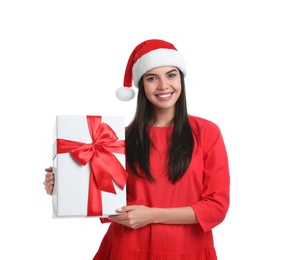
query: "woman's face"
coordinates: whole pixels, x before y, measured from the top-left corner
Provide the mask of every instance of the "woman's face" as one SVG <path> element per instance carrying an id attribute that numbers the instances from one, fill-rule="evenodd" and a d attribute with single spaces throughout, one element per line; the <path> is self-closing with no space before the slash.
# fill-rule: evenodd
<path id="1" fill-rule="evenodd" d="M 151 102 L 155 109 L 161 109 L 174 108 L 175 104 L 179 97 L 181 93 L 181 83 L 180 74 L 179 70 L 175 67 L 167 66 L 163 66 L 165 67 L 160 67 L 150 70 L 143 75 L 143 80 L 144 88 L 147 99 Z"/>

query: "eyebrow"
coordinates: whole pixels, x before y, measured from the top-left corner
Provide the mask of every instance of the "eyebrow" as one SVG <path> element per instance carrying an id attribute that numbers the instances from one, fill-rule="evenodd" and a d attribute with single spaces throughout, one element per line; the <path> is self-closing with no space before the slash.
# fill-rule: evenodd
<path id="1" fill-rule="evenodd" d="M 154 76 L 158 74 L 155 73 L 149 73 L 144 76 L 145 77 Z M 177 72 L 179 70 L 173 69 L 169 71 L 164 74 L 168 74 L 173 72 Z"/>

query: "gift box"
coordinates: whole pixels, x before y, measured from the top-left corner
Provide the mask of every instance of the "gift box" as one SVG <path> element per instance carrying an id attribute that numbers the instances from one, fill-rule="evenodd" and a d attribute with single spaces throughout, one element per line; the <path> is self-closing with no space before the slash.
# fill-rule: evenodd
<path id="1" fill-rule="evenodd" d="M 126 204 L 126 187 L 127 173 L 125 169 L 125 124 L 124 117 L 118 116 L 95 116 L 73 115 L 60 115 L 56 117 L 55 132 L 55 142 L 53 148 L 53 170 L 55 177 L 54 189 L 52 194 L 53 214 L 53 218 L 70 217 L 107 217 L 111 215 L 117 214 L 116 209 L 120 208 Z"/>

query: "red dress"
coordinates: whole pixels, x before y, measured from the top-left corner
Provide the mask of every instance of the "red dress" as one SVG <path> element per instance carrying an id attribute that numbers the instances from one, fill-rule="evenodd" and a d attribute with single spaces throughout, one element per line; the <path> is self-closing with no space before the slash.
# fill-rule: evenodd
<path id="1" fill-rule="evenodd" d="M 198 117 L 188 116 L 194 133 L 195 146 L 191 164 L 182 179 L 173 185 L 167 178 L 166 160 L 167 150 L 167 140 L 170 136 L 173 127 L 151 127 L 150 137 L 155 146 L 151 146 L 150 161 L 152 174 L 156 179 L 155 183 L 145 179 L 136 177 L 130 172 L 127 184 L 127 205 L 144 205 L 150 207 L 177 207 L 192 206 L 199 222 L 198 224 L 170 224 L 151 224 L 135 230 L 114 222 L 111 223 L 106 234 L 103 239 L 94 260 L 183 260 L 187 259 L 198 260 L 217 260 L 213 240 L 212 229 L 224 220 L 229 206 L 229 193 L 230 181 L 227 154 L 220 130 L 214 123 Z"/>

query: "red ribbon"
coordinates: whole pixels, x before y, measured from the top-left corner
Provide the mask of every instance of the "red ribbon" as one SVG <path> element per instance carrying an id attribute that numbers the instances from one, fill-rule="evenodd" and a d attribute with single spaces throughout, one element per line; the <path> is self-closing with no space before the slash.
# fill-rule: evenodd
<path id="1" fill-rule="evenodd" d="M 122 189 L 123 189 L 127 180 L 127 172 L 113 153 L 125 154 L 125 140 L 118 140 L 117 136 L 110 126 L 105 123 L 101 123 L 101 116 L 87 116 L 87 120 L 90 134 L 93 142 L 89 144 L 80 142 L 62 139 L 57 139 L 57 154 L 66 153 L 70 153 L 73 158 L 79 163 L 83 165 L 90 163 L 90 177 L 89 190 L 87 216 L 102 216 L 102 204 L 101 191 L 110 192 L 116 194 L 115 187 L 114 189 L 113 181 Z"/>

